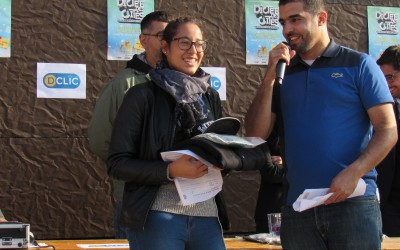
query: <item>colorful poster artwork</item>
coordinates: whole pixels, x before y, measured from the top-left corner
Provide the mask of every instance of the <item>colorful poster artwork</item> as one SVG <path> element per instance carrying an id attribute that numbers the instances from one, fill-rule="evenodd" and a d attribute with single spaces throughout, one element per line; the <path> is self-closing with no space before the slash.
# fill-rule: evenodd
<path id="1" fill-rule="evenodd" d="M 138 54 L 144 52 L 139 40 L 139 35 L 141 32 L 140 27 L 140 23 L 144 16 L 145 16 L 149 13 L 154 11 L 154 0 L 107 0 L 108 24 L 108 45 L 107 60 L 130 60 L 134 54 Z"/>
<path id="2" fill-rule="evenodd" d="M 376 59 L 378 59 L 382 52 L 388 47 L 392 45 L 400 44 L 399 27 L 400 27 L 399 22 L 400 8 L 392 7 L 367 6 L 368 22 L 369 48 L 369 54 Z"/>
<path id="3" fill-rule="evenodd" d="M 279 22 L 279 12 L 278 1 L 252 0 L 245 0 L 246 40 L 246 64 L 260 65 L 264 65 L 268 64 L 268 55 L 270 50 L 279 43 L 285 40 L 282 34 L 282 28 Z"/>
<path id="4" fill-rule="evenodd" d="M 11 0 L 0 0 L 0 57 L 9 58 L 11 55 Z"/>

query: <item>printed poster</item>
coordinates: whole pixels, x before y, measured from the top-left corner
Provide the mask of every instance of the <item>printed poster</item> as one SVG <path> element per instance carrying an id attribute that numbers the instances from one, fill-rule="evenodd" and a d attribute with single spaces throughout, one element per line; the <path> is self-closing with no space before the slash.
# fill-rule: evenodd
<path id="1" fill-rule="evenodd" d="M 108 22 L 108 49 L 107 60 L 130 60 L 134 54 L 138 54 L 144 51 L 144 50 L 140 44 L 139 35 L 141 32 L 140 27 L 140 23 L 144 16 L 145 16 L 149 13 L 154 11 L 154 0 L 107 0 Z"/>
<path id="2" fill-rule="evenodd" d="M 260 65 L 264 65 L 268 64 L 268 56 L 271 49 L 279 43 L 285 40 L 282 34 L 282 28 L 279 22 L 279 12 L 278 1 L 252 0 L 245 0 L 245 10 L 246 32 L 246 64 Z"/>
<path id="3" fill-rule="evenodd" d="M 226 68 L 224 67 L 201 67 L 203 70 L 211 75 L 211 87 L 218 91 L 221 100 L 224 101 L 226 100 Z"/>
<path id="4" fill-rule="evenodd" d="M 37 63 L 37 98 L 55 98 L 78 99 L 86 99 L 86 64 L 76 64 L 54 63 Z"/>
<path id="5" fill-rule="evenodd" d="M 399 27 L 399 22 L 400 8 L 392 7 L 367 6 L 368 22 L 369 46 L 369 54 L 377 60 L 383 51 L 389 46 L 394 45 L 400 44 Z"/>
<path id="6" fill-rule="evenodd" d="M 10 58 L 11 54 L 11 0 L 0 0 L 0 57 Z"/>

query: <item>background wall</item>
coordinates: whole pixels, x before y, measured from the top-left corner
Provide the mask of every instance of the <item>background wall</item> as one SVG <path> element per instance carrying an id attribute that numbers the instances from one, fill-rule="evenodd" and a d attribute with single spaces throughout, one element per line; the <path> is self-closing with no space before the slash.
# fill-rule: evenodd
<path id="1" fill-rule="evenodd" d="M 0 136 L 1 140 L 0 161 L 0 206 L 8 219 L 31 224 L 31 229 L 38 239 L 65 238 L 113 237 L 113 211 L 112 188 L 102 162 L 89 151 L 87 136 L 87 125 L 97 98 L 104 85 L 120 70 L 125 67 L 126 61 L 107 61 L 107 0 L 12 0 L 12 58 L 0 58 Z M 245 33 L 244 0 L 214 0 L 200 1 L 178 0 L 155 0 L 155 9 L 166 10 L 176 16 L 189 15 L 204 20 L 205 35 L 210 43 L 203 61 L 203 66 L 221 66 L 227 69 L 227 101 L 223 103 L 225 115 L 243 118 L 261 81 L 265 66 L 245 65 Z M 327 2 L 330 14 L 329 27 L 332 37 L 341 44 L 368 53 L 368 42 L 366 8 L 370 5 L 398 7 L 398 0 L 354 1 L 331 1 Z M 36 99 L 36 66 L 37 62 L 58 63 L 79 63 L 87 65 L 87 100 Z M 259 175 L 257 171 L 252 172 L 232 173 L 224 179 L 224 191 L 232 226 L 231 232 L 251 232 L 255 230 L 253 216 L 259 183 Z"/>

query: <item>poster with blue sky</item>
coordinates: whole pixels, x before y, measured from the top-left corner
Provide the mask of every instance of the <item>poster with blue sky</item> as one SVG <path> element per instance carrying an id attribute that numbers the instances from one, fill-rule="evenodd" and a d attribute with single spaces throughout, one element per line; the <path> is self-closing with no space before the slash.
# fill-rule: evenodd
<path id="1" fill-rule="evenodd" d="M 108 47 L 107 60 L 130 60 L 134 54 L 138 54 L 144 51 L 144 50 L 140 44 L 139 38 L 140 30 L 140 23 L 144 16 L 145 16 L 149 13 L 154 11 L 154 0 L 107 0 L 108 24 Z"/>
<path id="2" fill-rule="evenodd" d="M 9 58 L 11 55 L 11 0 L 0 0 L 0 57 L 5 57 Z"/>
<path id="3" fill-rule="evenodd" d="M 268 55 L 270 50 L 280 42 L 285 40 L 282 34 L 282 28 L 279 22 L 279 14 L 278 1 L 252 0 L 245 0 L 246 40 L 246 64 L 260 65 L 264 65 L 268 64 Z"/>
<path id="4" fill-rule="evenodd" d="M 369 54 L 376 59 L 378 59 L 382 52 L 388 47 L 392 45 L 400 44 L 399 27 L 399 22 L 400 8 L 392 7 L 367 6 L 368 22 L 369 44 Z"/>

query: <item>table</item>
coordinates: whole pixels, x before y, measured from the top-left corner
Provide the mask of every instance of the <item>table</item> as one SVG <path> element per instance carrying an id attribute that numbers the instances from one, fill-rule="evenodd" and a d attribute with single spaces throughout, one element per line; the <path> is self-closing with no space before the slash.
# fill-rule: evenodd
<path id="1" fill-rule="evenodd" d="M 85 239 L 83 240 L 38 240 L 39 243 L 44 243 L 55 246 L 57 250 L 81 250 L 82 248 L 77 247 L 77 244 L 128 244 L 127 240 L 109 239 L 97 239 L 91 240 Z M 228 250 L 282 250 L 281 246 L 276 246 L 258 243 L 252 242 L 247 241 L 236 238 L 225 238 L 225 243 Z M 382 244 L 382 250 L 400 250 L 400 238 L 385 238 Z M 107 248 L 110 250 L 125 250 L 128 248 Z M 106 249 L 94 248 L 90 248 L 90 250 L 104 250 Z M 37 250 L 37 248 L 29 248 L 29 250 Z M 40 248 L 43 249 L 52 249 L 50 248 Z"/>
<path id="2" fill-rule="evenodd" d="M 127 244 L 128 242 L 127 240 L 107 239 L 97 239 L 93 240 L 46 240 L 42 241 L 38 240 L 39 243 L 46 243 L 47 245 L 51 245 L 55 246 L 56 250 L 79 250 L 84 249 L 77 247 L 77 244 Z M 271 249 L 272 250 L 282 250 L 281 246 L 276 246 L 257 243 L 234 238 L 226 238 L 225 243 L 228 250 L 255 250 L 260 249 L 267 250 Z M 110 250 L 127 250 L 127 248 L 107 248 Z M 90 248 L 90 250 L 101 250 L 98 248 Z M 29 250 L 36 250 L 33 248 L 29 248 Z M 50 248 L 40 248 L 43 249 L 52 249 Z M 102 250 L 106 249 L 101 249 Z"/>

